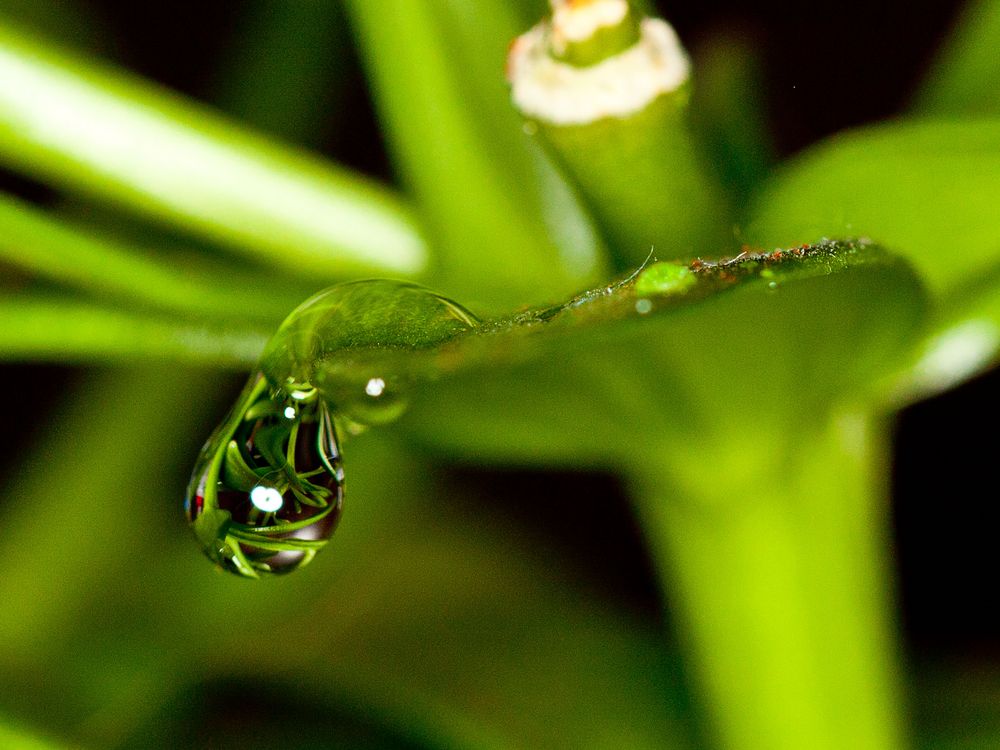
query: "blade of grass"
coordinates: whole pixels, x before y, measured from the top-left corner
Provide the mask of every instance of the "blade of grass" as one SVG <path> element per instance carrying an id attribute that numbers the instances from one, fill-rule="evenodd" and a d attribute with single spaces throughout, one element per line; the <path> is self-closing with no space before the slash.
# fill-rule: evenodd
<path id="1" fill-rule="evenodd" d="M 9 297 L 0 297 L 0 360 L 35 360 L 77 363 L 104 361 L 137 361 L 147 359 L 169 360 L 243 369 L 253 366 L 269 335 L 268 331 L 250 326 L 226 327 L 179 322 L 62 298 Z"/>
<path id="2" fill-rule="evenodd" d="M 0 260 L 54 281 L 79 289 L 194 316 L 278 321 L 300 301 L 306 290 L 296 293 L 274 289 L 261 278 L 255 280 L 234 278 L 234 274 L 212 273 L 161 261 L 142 251 L 125 246 L 113 240 L 86 233 L 20 200 L 0 193 Z M 258 293 L 263 287 L 268 293 Z"/>
<path id="3" fill-rule="evenodd" d="M 200 106 L 136 78 L 55 49 L 8 26 L 0 25 L 0 160 L 30 176 L 114 202 L 145 215 L 176 224 L 290 272 L 327 278 L 362 272 L 414 274 L 426 264 L 426 250 L 409 210 L 386 189 L 296 150 L 266 140 Z"/>

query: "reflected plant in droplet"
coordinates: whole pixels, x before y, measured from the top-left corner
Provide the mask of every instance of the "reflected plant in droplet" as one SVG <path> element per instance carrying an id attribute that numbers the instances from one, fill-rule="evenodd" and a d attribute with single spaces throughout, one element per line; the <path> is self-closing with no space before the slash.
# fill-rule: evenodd
<path id="1" fill-rule="evenodd" d="M 337 527 L 343 500 L 343 474 L 338 443 L 329 408 L 320 398 L 297 399 L 294 394 L 276 387 L 260 373 L 253 376 L 233 410 L 207 443 L 196 466 L 186 502 L 187 517 L 206 554 L 222 567 L 248 577 L 291 571 L 309 562 Z"/>
<path id="2" fill-rule="evenodd" d="M 434 347 L 478 325 L 475 316 L 454 302 L 414 284 L 375 280 L 345 283 L 319 293 L 292 312 L 265 348 L 258 373 L 252 377 L 235 406 L 206 444 L 195 467 L 185 503 L 187 517 L 207 556 L 223 568 L 246 577 L 293 571 L 308 563 L 334 532 L 340 517 L 344 494 L 344 475 L 337 431 L 338 423 L 354 432 L 398 418 L 404 410 L 416 374 L 406 361 L 414 351 Z"/>

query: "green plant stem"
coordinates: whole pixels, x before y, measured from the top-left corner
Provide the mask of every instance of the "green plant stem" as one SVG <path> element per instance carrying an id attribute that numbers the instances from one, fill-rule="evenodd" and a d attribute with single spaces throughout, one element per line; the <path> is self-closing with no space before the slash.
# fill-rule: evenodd
<path id="1" fill-rule="evenodd" d="M 728 246 L 728 216 L 719 187 L 709 175 L 703 159 L 689 131 L 686 90 L 662 95 L 640 112 L 623 119 L 609 117 L 583 125 L 538 124 L 538 133 L 579 189 L 604 234 L 619 271 L 624 271 L 642 264 L 652 249 L 658 259 L 690 259 L 697 256 L 718 257 Z"/>
<path id="2" fill-rule="evenodd" d="M 728 210 L 716 175 L 711 172 L 689 125 L 690 65 L 671 25 L 659 19 L 642 18 L 630 3 L 612 3 L 625 14 L 612 25 L 590 25 L 584 5 L 554 5 L 553 16 L 515 40 L 507 62 L 514 106 L 524 115 L 580 193 L 606 239 L 617 271 L 638 267 L 653 251 L 661 260 L 722 256 L 731 244 Z"/>
<path id="3" fill-rule="evenodd" d="M 258 259 L 299 274 L 332 278 L 352 272 L 414 274 L 426 265 L 426 250 L 409 209 L 386 189 L 294 149 L 274 143 L 229 122 L 209 110 L 138 79 L 63 53 L 0 23 L 0 160 L 36 179 L 112 201 L 137 212 L 181 226 Z"/>
<path id="4" fill-rule="evenodd" d="M 884 509 L 872 485 L 873 471 L 884 472 L 884 445 L 871 439 L 862 419 L 844 418 L 795 438 L 785 460 L 771 460 L 782 446 L 758 445 L 745 433 L 737 452 L 761 451 L 763 469 L 748 472 L 745 459 L 734 462 L 744 470 L 730 473 L 715 456 L 681 462 L 662 456 L 640 471 L 637 487 L 654 546 L 679 615 L 681 635 L 694 657 L 694 670 L 702 683 L 721 746 L 730 750 L 840 750 L 847 748 L 886 750 L 903 746 L 895 666 L 895 647 L 890 628 Z"/>

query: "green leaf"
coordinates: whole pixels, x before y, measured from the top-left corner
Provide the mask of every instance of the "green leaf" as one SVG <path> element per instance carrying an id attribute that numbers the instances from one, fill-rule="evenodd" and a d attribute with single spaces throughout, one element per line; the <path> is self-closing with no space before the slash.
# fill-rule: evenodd
<path id="1" fill-rule="evenodd" d="M 914 103 L 914 110 L 920 114 L 973 116 L 1000 115 L 1000 68 L 997 64 L 996 52 L 1000 44 L 1000 2 L 996 0 L 969 0 L 963 9 L 957 25 L 948 38 Z"/>
<path id="2" fill-rule="evenodd" d="M 814 241 L 820 237 L 867 236 L 906 256 L 922 274 L 933 291 L 946 292 L 1000 262 L 1000 226 L 995 208 L 1000 197 L 1000 119 L 969 122 L 922 121 L 890 123 L 835 136 L 797 157 L 768 182 L 758 200 L 748 240 L 767 249 Z"/>
<path id="3" fill-rule="evenodd" d="M 417 397 L 403 427 L 422 444 L 463 461 L 560 464 L 610 471 L 633 478 L 633 492 L 663 585 L 711 715 L 711 734 L 719 747 L 753 750 L 761 746 L 787 748 L 896 747 L 899 734 L 895 670 L 879 561 L 882 555 L 867 438 L 864 417 L 882 397 L 878 380 L 892 373 L 918 339 L 927 299 L 913 269 L 865 244 L 786 250 L 780 258 L 751 256 L 715 267 L 694 266 L 695 286 L 652 267 L 634 281 L 578 300 L 530 328 L 480 336 L 471 367 L 447 374 Z M 672 292 L 655 297 L 643 296 L 656 282 Z"/>
<path id="4" fill-rule="evenodd" d="M 507 46 L 527 25 L 510 3 L 494 0 L 474 4 L 444 0 L 358 0 L 346 3 L 361 42 L 382 117 L 403 178 L 413 192 L 435 249 L 440 252 L 432 283 L 442 291 L 496 310 L 560 297 L 590 281 L 599 265 L 592 234 L 560 179 L 529 142 L 511 105 L 503 76 Z"/>
<path id="5" fill-rule="evenodd" d="M 912 262 L 938 300 L 937 315 L 931 331 L 940 337 L 929 342 L 903 397 L 908 398 L 955 383 L 989 363 L 1000 345 L 1000 231 L 996 208 L 1000 199 L 1000 119 L 962 122 L 926 121 L 890 123 L 836 136 L 800 155 L 771 179 L 759 197 L 748 235 L 749 241 L 766 248 L 811 241 L 818 237 L 868 236 L 901 254 Z"/>
<path id="6" fill-rule="evenodd" d="M 267 339 L 267 332 L 247 325 L 227 326 L 190 323 L 138 314 L 122 309 L 114 309 L 68 299 L 0 295 L 0 360 L 37 360 L 67 362 L 170 360 L 225 367 L 246 368 L 254 364 Z"/>
<path id="7" fill-rule="evenodd" d="M 8 27 L 0 25 L 0 159 L 29 176 L 113 202 L 144 215 L 170 222 L 293 273 L 331 278 L 357 272 L 414 274 L 426 265 L 426 251 L 409 210 L 383 188 L 298 151 L 266 140 L 229 122 L 207 109 L 138 79 L 54 49 Z"/>
<path id="8" fill-rule="evenodd" d="M 177 264 L 159 260 L 151 254 L 78 229 L 19 200 L 0 194 L 0 259 L 35 274 L 79 289 L 177 312 L 190 316 L 268 320 L 280 319 L 299 301 L 284 288 L 239 273 L 201 270 L 193 264 L 182 270 Z"/>
<path id="9" fill-rule="evenodd" d="M 938 298 L 932 333 L 898 396 L 907 401 L 952 385 L 988 366 L 1000 348 L 1000 225 L 995 208 L 1000 200 L 1000 120 L 988 119 L 964 122 L 922 121 L 888 123 L 836 136 L 802 154 L 772 177 L 759 197 L 747 235 L 750 242 L 766 248 L 803 242 L 822 236 L 868 236 L 908 258 Z"/>
<path id="10" fill-rule="evenodd" d="M 749 257 L 728 265 L 697 270 L 698 286 L 680 285 L 672 294 L 648 303 L 634 293 L 648 284 L 633 282 L 570 303 L 549 321 L 466 338 L 465 361 L 421 391 L 404 423 L 425 442 L 457 455 L 508 462 L 550 462 L 617 467 L 641 460 L 646 450 L 668 451 L 683 461 L 688 452 L 714 451 L 719 461 L 756 462 L 757 456 L 738 449 L 744 425 L 752 424 L 777 445 L 787 443 L 790 435 L 843 400 L 864 403 L 878 396 L 877 378 L 890 374 L 916 342 L 926 307 L 925 293 L 910 267 L 868 245 L 835 245 L 785 254 L 781 259 Z M 461 360 L 462 346 L 448 354 L 448 361 Z"/>

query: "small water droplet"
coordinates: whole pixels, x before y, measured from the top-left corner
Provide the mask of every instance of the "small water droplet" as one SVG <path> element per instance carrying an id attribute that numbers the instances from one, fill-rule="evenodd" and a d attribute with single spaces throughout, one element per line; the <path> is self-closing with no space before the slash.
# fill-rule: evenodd
<path id="1" fill-rule="evenodd" d="M 649 314 L 653 309 L 653 304 L 651 300 L 644 298 L 636 301 L 635 305 L 635 309 L 638 314 L 643 315 Z"/>
<path id="2" fill-rule="evenodd" d="M 635 293 L 640 297 L 659 295 L 681 294 L 696 284 L 696 278 L 688 266 L 667 262 L 657 262 L 641 271 L 635 282 Z"/>

